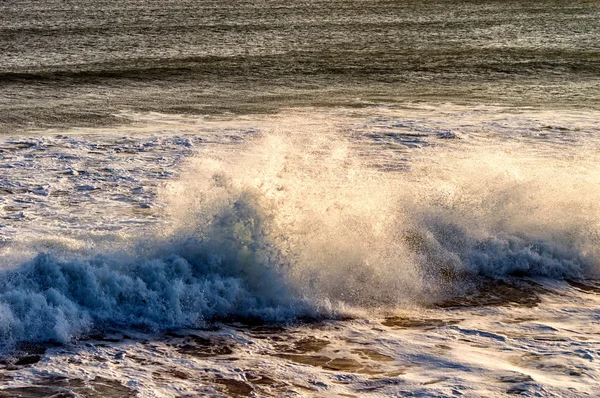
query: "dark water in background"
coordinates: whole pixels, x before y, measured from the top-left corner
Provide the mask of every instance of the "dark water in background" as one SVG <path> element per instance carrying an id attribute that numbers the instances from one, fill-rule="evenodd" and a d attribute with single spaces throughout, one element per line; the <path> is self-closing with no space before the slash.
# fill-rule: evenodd
<path id="1" fill-rule="evenodd" d="M 600 3 L 596 1 L 300 1 L 210 1 L 108 1 L 4 0 L 0 5 L 0 132 L 52 126 L 97 125 L 116 121 L 111 115 L 125 109 L 180 113 L 269 112 L 288 106 L 357 106 L 415 101 L 451 101 L 457 103 L 494 103 L 548 107 L 600 108 Z"/>

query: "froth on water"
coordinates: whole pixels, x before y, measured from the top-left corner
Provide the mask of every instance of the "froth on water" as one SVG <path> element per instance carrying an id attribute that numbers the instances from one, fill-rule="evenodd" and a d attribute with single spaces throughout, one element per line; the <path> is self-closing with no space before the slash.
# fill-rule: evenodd
<path id="1" fill-rule="evenodd" d="M 426 137 L 395 132 L 402 123 L 376 119 L 367 129 L 351 128 L 353 121 L 340 115 L 303 113 L 278 116 L 263 122 L 266 127 L 240 145 L 206 145 L 179 167 L 178 176 L 160 188 L 159 200 L 166 222 L 126 238 L 94 243 L 93 248 L 62 238 L 60 245 L 38 245 L 25 239 L 10 245 L 0 259 L 6 268 L 0 275 L 0 339 L 7 344 L 23 340 L 67 340 L 100 327 L 133 327 L 153 330 L 202 324 L 213 319 L 252 317 L 275 322 L 285 322 L 304 317 L 326 317 L 426 305 L 463 294 L 484 279 L 499 281 L 514 277 L 579 278 L 597 277 L 600 271 L 598 186 L 600 181 L 596 142 L 581 133 L 569 147 L 551 140 L 534 142 L 523 136 L 503 139 L 477 134 L 456 135 L 435 133 Z M 385 157 L 390 167 L 379 167 L 374 155 Z M 14 253 L 24 246 L 31 254 L 27 259 Z M 377 135 L 374 123 L 391 127 Z"/>
<path id="2" fill-rule="evenodd" d="M 273 289 L 274 281 L 263 278 L 265 269 L 276 274 L 289 293 L 320 305 L 347 305 L 360 307 L 395 306 L 411 303 L 428 303 L 461 292 L 468 283 L 480 277 L 537 276 L 556 278 L 582 278 L 598 276 L 600 260 L 597 193 L 594 189 L 600 181 L 594 152 L 579 148 L 575 157 L 550 148 L 542 157 L 536 147 L 520 142 L 445 143 L 414 152 L 399 160 L 403 165 L 392 172 L 375 168 L 365 154 L 372 143 L 351 132 L 342 132 L 330 122 L 290 119 L 236 151 L 206 151 L 187 163 L 179 179 L 171 183 L 163 193 L 167 211 L 174 221 L 172 235 L 179 241 L 191 240 L 224 258 L 234 274 L 246 274 L 248 283 L 259 283 L 262 289 Z"/>

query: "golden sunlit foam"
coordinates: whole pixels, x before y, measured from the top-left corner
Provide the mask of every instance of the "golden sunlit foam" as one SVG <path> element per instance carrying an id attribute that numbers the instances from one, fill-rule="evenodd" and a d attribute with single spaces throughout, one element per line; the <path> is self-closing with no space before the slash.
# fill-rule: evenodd
<path id="1" fill-rule="evenodd" d="M 172 222 L 172 230 L 165 233 L 176 240 L 194 239 L 223 256 L 263 292 L 269 289 L 274 274 L 279 280 L 272 294 L 281 294 L 279 281 L 286 287 L 286 293 L 307 298 L 318 306 L 385 307 L 427 303 L 457 294 L 479 277 L 535 276 L 573 278 L 597 276 L 600 262 L 600 205 L 597 201 L 600 178 L 596 153 L 579 148 L 575 159 L 569 153 L 546 151 L 542 157 L 535 148 L 518 142 L 488 145 L 479 141 L 475 147 L 466 142 L 446 143 L 407 153 L 405 164 L 392 172 L 373 168 L 361 154 L 365 148 L 362 141 L 330 121 L 290 116 L 242 146 L 206 149 L 186 164 L 177 180 L 167 185 L 162 193 L 162 200 Z"/>

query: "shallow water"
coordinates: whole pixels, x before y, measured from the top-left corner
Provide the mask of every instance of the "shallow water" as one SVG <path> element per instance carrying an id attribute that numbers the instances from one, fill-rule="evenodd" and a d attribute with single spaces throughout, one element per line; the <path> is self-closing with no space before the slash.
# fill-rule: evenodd
<path id="1" fill-rule="evenodd" d="M 593 396 L 598 369 L 595 364 L 600 347 L 595 326 L 598 291 L 585 291 L 562 282 L 546 281 L 540 303 L 533 306 L 505 301 L 490 307 L 485 297 L 472 307 L 435 308 L 399 311 L 394 315 L 282 325 L 265 325 L 234 323 L 216 323 L 205 329 L 182 329 L 164 334 L 114 331 L 105 331 L 63 346 L 27 345 L 3 363 L 4 396 L 45 396 L 58 393 L 92 396 L 123 396 L 137 392 L 142 396 L 406 396 L 501 396 L 507 394 L 524 394 L 530 396 Z"/>

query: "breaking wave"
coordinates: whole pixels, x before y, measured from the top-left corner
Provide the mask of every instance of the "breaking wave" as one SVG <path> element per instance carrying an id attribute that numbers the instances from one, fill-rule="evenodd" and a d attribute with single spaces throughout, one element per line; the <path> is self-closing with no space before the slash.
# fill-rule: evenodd
<path id="1" fill-rule="evenodd" d="M 259 318 L 266 321 L 285 322 L 303 316 L 334 316 L 352 308 L 393 308 L 430 303 L 461 294 L 467 285 L 482 277 L 502 279 L 511 276 L 563 278 L 596 278 L 600 270 L 600 206 L 597 201 L 600 178 L 593 153 L 580 153 L 576 156 L 542 156 L 520 144 L 451 143 L 409 153 L 403 168 L 390 172 L 369 166 L 361 139 L 329 127 L 273 131 L 238 147 L 207 148 L 184 165 L 178 178 L 163 188 L 160 199 L 169 225 L 144 233 L 134 242 L 100 244 L 91 252 L 49 249 L 0 273 L 0 339 L 4 342 L 47 340 L 65 341 L 100 327 L 138 327 L 150 330 L 198 325 L 217 318 Z"/>

